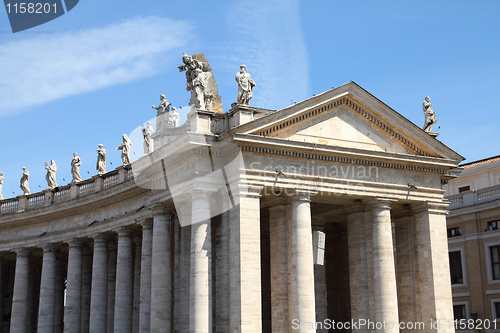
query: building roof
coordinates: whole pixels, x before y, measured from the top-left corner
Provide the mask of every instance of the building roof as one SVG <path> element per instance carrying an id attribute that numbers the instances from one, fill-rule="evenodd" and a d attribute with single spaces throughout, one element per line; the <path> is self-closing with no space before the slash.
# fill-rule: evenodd
<path id="1" fill-rule="evenodd" d="M 468 169 L 479 166 L 494 162 L 499 161 L 500 161 L 500 155 L 492 157 L 491 157 L 484 159 L 467 163 L 459 165 L 462 167 L 466 169 Z"/>

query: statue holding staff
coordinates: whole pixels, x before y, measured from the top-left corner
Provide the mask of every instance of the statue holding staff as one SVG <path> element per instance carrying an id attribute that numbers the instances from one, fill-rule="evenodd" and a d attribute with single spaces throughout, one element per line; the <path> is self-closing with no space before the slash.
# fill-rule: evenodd
<path id="1" fill-rule="evenodd" d="M 83 181 L 79 172 L 79 169 L 82 163 L 80 158 L 79 157 L 75 151 L 73 155 L 74 156 L 72 161 L 71 162 L 71 171 L 73 179 L 72 182 L 75 183 Z"/>
<path id="2" fill-rule="evenodd" d="M 99 149 L 97 149 L 98 156 L 97 161 L 96 170 L 98 170 L 98 175 L 106 173 L 106 150 L 104 149 L 102 144 L 99 144 Z"/>
<path id="3" fill-rule="evenodd" d="M 29 195 L 30 194 L 29 183 L 29 173 L 25 167 L 22 167 L 23 171 L 23 174 L 20 180 L 20 187 L 25 195 Z"/>
<path id="4" fill-rule="evenodd" d="M 123 134 L 122 136 L 122 140 L 123 140 L 121 145 L 114 150 L 122 150 L 121 156 L 123 164 L 123 165 L 127 165 L 130 164 L 130 147 L 132 144 L 132 143 L 126 134 Z"/>
<path id="5" fill-rule="evenodd" d="M 48 162 L 45 162 L 45 169 L 47 170 L 46 179 L 47 182 L 49 187 L 51 190 L 57 187 L 56 175 L 57 167 L 54 160 L 51 160 L 51 164 L 49 166 Z"/>

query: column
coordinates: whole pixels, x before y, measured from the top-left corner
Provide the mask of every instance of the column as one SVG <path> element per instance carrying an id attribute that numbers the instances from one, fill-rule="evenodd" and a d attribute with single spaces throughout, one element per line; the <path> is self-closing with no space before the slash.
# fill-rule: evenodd
<path id="1" fill-rule="evenodd" d="M 144 333 L 150 332 L 151 293 L 152 255 L 153 224 L 153 219 L 147 219 L 141 223 L 142 227 L 142 238 L 141 261 L 141 280 L 140 293 L 139 316 L 139 332 Z"/>
<path id="2" fill-rule="evenodd" d="M 40 302 L 38 316 L 38 327 L 37 331 L 41 333 L 45 332 L 50 333 L 54 333 L 55 301 L 55 293 L 56 271 L 56 248 L 52 245 L 48 245 L 43 248 L 43 258 L 40 291 Z"/>
<path id="3" fill-rule="evenodd" d="M 25 333 L 27 326 L 27 311 L 29 279 L 29 258 L 30 254 L 28 250 L 24 249 L 16 250 L 16 263 L 15 274 L 11 315 L 10 333 Z"/>
<path id="4" fill-rule="evenodd" d="M 420 296 L 417 300 L 417 307 L 420 313 L 420 318 L 425 321 L 427 326 L 431 319 L 434 322 L 439 321 L 442 323 L 439 329 L 433 328 L 428 330 L 428 332 L 454 332 L 453 328 L 443 324 L 449 321 L 453 322 L 452 296 L 451 291 L 447 237 L 446 220 L 445 215 L 447 204 L 429 203 L 425 203 L 412 206 L 415 216 L 416 244 L 418 259 L 418 277 L 420 289 L 419 292 Z"/>
<path id="5" fill-rule="evenodd" d="M 220 216 L 217 227 L 215 229 L 215 244 L 216 248 L 215 253 L 215 260 L 214 262 L 216 274 L 215 280 L 216 290 L 215 301 L 216 299 L 215 314 L 215 331 L 222 333 L 229 331 L 230 311 L 230 268 L 229 264 L 230 258 L 229 242 L 230 224 L 230 217 L 228 204 L 223 207 L 223 212 Z"/>
<path id="6" fill-rule="evenodd" d="M 170 211 L 163 206 L 157 206 L 153 208 L 153 229 L 152 252 L 152 267 L 153 267 L 151 279 L 151 313 L 150 332 L 171 332 L 171 295 L 172 291 L 171 278 L 171 262 L 170 239 L 171 218 Z"/>
<path id="7" fill-rule="evenodd" d="M 82 245 L 80 240 L 73 240 L 69 242 L 68 263 L 67 281 L 66 290 L 66 305 L 65 309 L 64 332 L 67 333 L 77 333 L 81 332 L 81 316 L 82 288 Z"/>
<path id="8" fill-rule="evenodd" d="M 372 212 L 372 248 L 373 268 L 372 285 L 376 307 L 373 311 L 375 321 L 380 322 L 393 323 L 394 329 L 390 330 L 386 329 L 376 330 L 380 332 L 399 332 L 398 325 L 398 311 L 396 285 L 395 268 L 393 249 L 392 233 L 390 209 L 390 201 L 386 200 L 376 200 L 371 202 Z"/>
<path id="9" fill-rule="evenodd" d="M 351 299 L 351 318 L 355 321 L 362 319 L 366 319 L 370 318 L 369 307 L 369 287 L 368 276 L 367 253 L 367 244 L 364 214 L 365 206 L 360 200 L 356 200 L 354 203 L 344 207 L 347 214 L 348 247 L 349 265 L 350 299 Z M 352 331 L 361 332 L 367 332 L 367 327 Z"/>
<path id="10" fill-rule="evenodd" d="M 414 220 L 411 214 L 410 206 L 406 205 L 392 213 L 393 219 L 395 224 L 396 248 L 396 269 L 398 308 L 400 322 L 406 323 L 420 321 L 417 317 L 416 298 L 419 286 L 418 278 L 417 257 L 417 252 L 415 244 L 415 229 Z M 401 333 L 408 332 L 414 332 L 414 330 L 406 329 L 401 329 Z"/>
<path id="11" fill-rule="evenodd" d="M 115 301 L 116 278 L 117 270 L 117 240 L 112 238 L 108 238 L 108 245 L 107 249 L 108 251 L 107 274 L 107 332 L 114 332 L 114 323 Z"/>
<path id="12" fill-rule="evenodd" d="M 238 189 L 233 188 L 233 197 L 239 204 L 230 211 L 230 279 L 231 291 L 230 306 L 231 310 L 230 323 L 230 332 L 262 332 L 261 302 L 260 229 L 260 192 L 263 187 L 240 185 Z"/>
<path id="13" fill-rule="evenodd" d="M 93 261 L 92 248 L 86 243 L 82 250 L 82 290 L 81 313 L 81 332 L 89 332 L 90 316 L 91 290 L 92 280 L 92 265 Z"/>
<path id="14" fill-rule="evenodd" d="M 192 221 L 202 221 L 191 224 L 191 267 L 190 298 L 190 321 L 189 332 L 211 332 L 212 319 L 211 296 L 212 273 L 211 266 L 212 247 L 211 240 L 210 197 L 206 192 L 194 190 L 192 194 Z"/>
<path id="15" fill-rule="evenodd" d="M 125 228 L 121 228 L 118 232 L 117 262 L 115 296 L 114 325 L 114 332 L 121 333 L 130 333 L 132 330 L 132 317 L 133 295 L 133 284 L 132 235 L 131 231 Z"/>
<path id="16" fill-rule="evenodd" d="M 288 272 L 289 288 L 288 292 L 290 328 L 293 329 L 292 322 L 307 323 L 315 322 L 315 299 L 313 257 L 310 200 L 310 192 L 297 190 L 292 197 L 291 218 L 288 225 L 288 246 L 287 250 L 288 258 Z M 302 324 L 307 327 L 300 327 L 296 332 L 315 332 L 315 328 L 310 328 L 310 325 Z"/>
<path id="17" fill-rule="evenodd" d="M 141 247 L 142 237 L 138 235 L 133 238 L 134 248 L 134 257 L 133 280 L 133 299 L 132 332 L 139 332 L 139 314 L 140 299 L 141 277 L 141 256 L 142 258 Z"/>
<path id="18" fill-rule="evenodd" d="M 190 270 L 191 262 L 191 225 L 181 226 L 180 233 L 180 269 L 179 276 L 180 274 L 179 297 L 177 303 L 179 307 L 176 329 L 180 332 L 189 332 L 190 302 L 190 284 L 191 268 Z M 184 215 L 181 220 L 187 221 L 191 221 L 191 207 L 184 207 L 180 209 L 176 203 L 176 209 L 178 213 Z"/>
<path id="19" fill-rule="evenodd" d="M 59 251 L 56 256 L 56 277 L 55 298 L 55 302 L 54 333 L 62 333 L 64 330 L 64 312 L 65 294 L 67 274 L 67 261 L 68 259 L 66 254 Z"/>
<path id="20" fill-rule="evenodd" d="M 288 271 L 287 238 L 288 232 L 287 223 L 291 207 L 288 200 L 281 198 L 278 200 L 269 202 L 270 206 L 269 210 L 270 214 L 270 226 L 271 280 L 271 297 L 272 331 L 277 332 L 287 332 L 290 324 L 288 313 Z"/>
<path id="21" fill-rule="evenodd" d="M 89 332 L 106 332 L 107 328 L 107 271 L 108 259 L 107 238 L 103 235 L 94 236 L 94 249 L 92 271 L 92 280 L 91 295 Z"/>

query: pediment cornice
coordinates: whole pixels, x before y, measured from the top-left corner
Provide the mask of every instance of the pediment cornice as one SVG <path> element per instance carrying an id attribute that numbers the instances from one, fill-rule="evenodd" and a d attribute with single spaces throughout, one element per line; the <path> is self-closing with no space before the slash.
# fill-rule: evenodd
<path id="1" fill-rule="evenodd" d="M 341 107 L 348 109 L 380 132 L 404 146 L 412 154 L 423 156 L 445 158 L 460 162 L 464 158 L 428 134 L 404 117 L 377 99 L 355 83 L 352 82 L 301 102 L 264 117 L 238 127 L 232 130 L 232 134 L 250 134 L 264 137 L 274 136 L 279 132 L 297 125 L 305 121 L 310 121 L 312 118 L 322 116 L 326 113 Z"/>

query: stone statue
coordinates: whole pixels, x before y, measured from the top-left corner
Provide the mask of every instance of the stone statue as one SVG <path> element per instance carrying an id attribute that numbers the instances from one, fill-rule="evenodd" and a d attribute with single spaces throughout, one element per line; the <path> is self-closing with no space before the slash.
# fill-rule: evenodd
<path id="1" fill-rule="evenodd" d="M 172 109 L 169 119 L 168 127 L 178 127 L 179 125 L 180 120 L 180 116 L 175 107 L 172 107 Z"/>
<path id="2" fill-rule="evenodd" d="M 3 174 L 4 173 L 0 172 L 0 200 L 3 200 L 4 199 L 2 193 L 2 187 L 3 181 L 4 179 Z"/>
<path id="3" fill-rule="evenodd" d="M 148 121 L 146 127 L 141 127 L 144 139 L 144 154 L 148 154 L 153 152 L 153 143 L 152 136 L 154 132 L 152 126 L 151 122 Z"/>
<path id="4" fill-rule="evenodd" d="M 157 110 L 157 114 L 158 116 L 164 113 L 169 112 L 169 110 L 171 103 L 170 104 L 168 100 L 166 100 L 166 96 L 163 94 L 161 94 L 160 97 L 161 102 L 160 103 L 158 107 L 155 107 L 155 105 L 152 105 L 152 108 Z"/>
<path id="5" fill-rule="evenodd" d="M 132 143 L 126 134 L 123 134 L 122 137 L 123 140 L 121 145 L 114 150 L 122 150 L 121 156 L 123 164 L 123 165 L 127 165 L 130 164 L 130 145 L 132 145 Z"/>
<path id="6" fill-rule="evenodd" d="M 431 134 L 435 134 L 432 130 L 433 125 L 437 122 L 434 110 L 432 109 L 432 105 L 429 100 L 431 100 L 429 96 L 426 96 L 424 101 L 423 104 L 423 112 L 425 116 L 425 123 L 423 127 L 424 131 Z"/>
<path id="7" fill-rule="evenodd" d="M 81 176 L 79 172 L 79 169 L 81 165 L 81 160 L 75 151 L 73 155 L 74 156 L 71 162 L 71 166 L 72 180 L 73 183 L 81 182 L 82 180 Z"/>
<path id="8" fill-rule="evenodd" d="M 20 187 L 25 195 L 29 195 L 30 194 L 29 183 L 28 185 L 29 179 L 29 173 L 25 167 L 22 167 L 23 171 L 23 174 L 20 180 Z"/>
<path id="9" fill-rule="evenodd" d="M 194 100 L 194 104 L 197 110 L 205 110 L 205 76 L 202 70 L 197 67 L 194 71 L 194 77 L 191 83 L 191 85 L 186 88 L 189 92 L 190 90 L 192 95 L 191 101 Z"/>
<path id="10" fill-rule="evenodd" d="M 50 167 L 48 163 L 49 162 L 45 162 L 45 169 L 47 170 L 46 179 L 47 182 L 49 187 L 51 190 L 57 187 L 56 175 L 57 167 L 54 160 L 51 160 L 51 162 Z"/>
<path id="11" fill-rule="evenodd" d="M 208 111 L 212 111 L 213 108 L 212 103 L 214 95 L 213 93 L 207 92 L 206 92 L 204 96 L 205 108 Z"/>
<path id="12" fill-rule="evenodd" d="M 106 173 L 106 152 L 102 144 L 98 144 L 99 148 L 97 151 L 98 155 L 96 169 L 97 170 L 99 175 L 102 174 Z"/>
<path id="13" fill-rule="evenodd" d="M 246 67 L 243 63 L 240 67 L 240 72 L 236 74 L 236 80 L 238 84 L 237 104 L 249 105 L 249 101 L 252 97 L 252 90 L 256 85 L 249 73 L 246 73 Z"/>
<path id="14" fill-rule="evenodd" d="M 192 56 L 188 55 L 184 52 L 182 57 L 183 65 L 178 66 L 179 72 L 186 71 L 186 90 L 191 92 L 190 104 L 195 106 L 197 110 L 205 110 L 205 91 L 207 84 L 215 86 L 209 89 L 216 89 L 215 80 L 213 83 L 208 82 L 211 76 L 214 81 L 210 65 L 205 61 L 197 60 L 202 59 L 206 60 L 202 54 L 197 54 Z M 198 59 L 194 58 L 198 56 Z"/>

